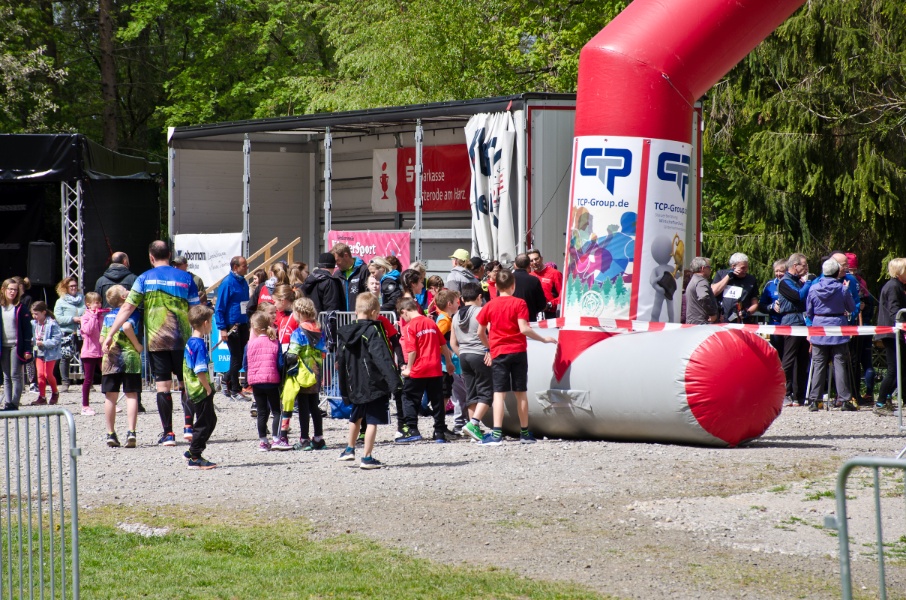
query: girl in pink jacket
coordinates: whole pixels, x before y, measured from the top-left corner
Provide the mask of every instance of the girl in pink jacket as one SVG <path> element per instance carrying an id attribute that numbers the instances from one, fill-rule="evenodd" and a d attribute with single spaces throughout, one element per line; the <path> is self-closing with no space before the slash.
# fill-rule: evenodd
<path id="1" fill-rule="evenodd" d="M 82 386 L 82 415 L 96 415 L 94 410 L 89 406 L 89 396 L 95 371 L 100 367 L 103 356 L 100 337 L 103 315 L 106 311 L 102 309 L 102 304 L 100 295 L 94 292 L 90 292 L 85 295 L 86 312 L 81 317 L 80 329 L 83 341 L 80 355 L 82 362 L 84 376 Z"/>

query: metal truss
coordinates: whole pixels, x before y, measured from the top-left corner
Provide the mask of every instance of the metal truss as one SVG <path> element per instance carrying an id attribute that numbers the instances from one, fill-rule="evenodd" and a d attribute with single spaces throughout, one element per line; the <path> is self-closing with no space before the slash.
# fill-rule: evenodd
<path id="1" fill-rule="evenodd" d="M 82 211 L 83 206 L 82 181 L 76 181 L 73 186 L 67 182 L 61 182 L 62 262 L 63 277 L 75 277 L 83 287 L 84 263 L 83 240 L 84 242 Z"/>

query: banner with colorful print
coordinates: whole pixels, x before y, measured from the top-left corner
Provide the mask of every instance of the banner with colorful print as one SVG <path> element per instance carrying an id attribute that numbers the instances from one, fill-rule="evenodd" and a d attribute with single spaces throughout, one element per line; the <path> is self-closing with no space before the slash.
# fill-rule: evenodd
<path id="1" fill-rule="evenodd" d="M 575 138 L 574 146 L 567 247 L 566 281 L 564 287 L 563 317 L 594 317 L 679 322 L 684 254 L 685 218 L 691 149 L 689 145 L 671 141 L 615 136 L 584 136 Z"/>

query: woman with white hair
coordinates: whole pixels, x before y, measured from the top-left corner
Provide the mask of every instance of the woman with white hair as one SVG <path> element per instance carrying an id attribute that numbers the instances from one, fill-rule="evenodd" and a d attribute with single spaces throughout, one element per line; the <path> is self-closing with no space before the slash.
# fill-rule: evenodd
<path id="1" fill-rule="evenodd" d="M 718 271 L 711 285 L 712 291 L 721 307 L 724 320 L 731 323 L 754 322 L 753 314 L 758 310 L 759 290 L 758 283 L 754 276 L 748 273 L 749 259 L 745 253 L 737 252 L 730 257 L 729 264 L 730 268 Z"/>
<path id="2" fill-rule="evenodd" d="M 369 271 L 371 275 L 380 282 L 380 293 L 381 311 L 396 311 L 396 303 L 402 294 L 402 290 L 399 283 L 400 274 L 384 257 L 376 256 L 369 262 Z"/>
<path id="3" fill-rule="evenodd" d="M 812 363 L 809 398 L 809 411 L 816 411 L 820 409 L 819 403 L 823 393 L 828 363 L 832 356 L 834 364 L 834 370 L 838 399 L 843 401 L 842 411 L 858 411 L 858 403 L 853 400 L 852 387 L 849 380 L 850 362 L 848 346 L 849 338 L 842 336 L 812 336 L 810 340 L 812 347 Z M 831 258 L 822 264 L 823 277 L 817 280 L 809 289 L 806 301 L 806 314 L 814 327 L 833 326 L 846 326 L 849 315 L 855 308 L 853 298 L 844 287 L 841 281 L 846 272 L 835 259 Z"/>

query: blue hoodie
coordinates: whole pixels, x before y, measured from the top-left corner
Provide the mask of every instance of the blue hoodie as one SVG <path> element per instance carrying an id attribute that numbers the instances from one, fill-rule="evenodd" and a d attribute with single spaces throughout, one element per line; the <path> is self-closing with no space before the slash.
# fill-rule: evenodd
<path id="1" fill-rule="evenodd" d="M 338 269 L 335 275 L 340 279 L 344 287 L 346 302 L 346 311 L 355 312 L 355 305 L 358 294 L 367 291 L 367 281 L 370 274 L 367 264 L 360 257 L 354 257 L 354 263 L 352 267 L 345 271 Z"/>
<path id="2" fill-rule="evenodd" d="M 231 271 L 224 279 L 218 288 L 217 299 L 214 312 L 214 323 L 218 330 L 228 330 L 232 325 L 248 323 L 248 316 L 245 312 L 245 308 L 249 300 L 249 287 L 245 278 Z"/>
<path id="3" fill-rule="evenodd" d="M 808 293 L 806 303 L 806 315 L 812 322 L 813 326 L 842 326 L 847 325 L 846 313 L 851 313 L 854 309 L 854 302 L 851 295 L 844 287 L 841 281 L 835 278 L 823 277 L 814 282 Z M 842 336 L 812 336 L 809 341 L 814 345 L 834 345 L 847 343 L 850 338 Z"/>

